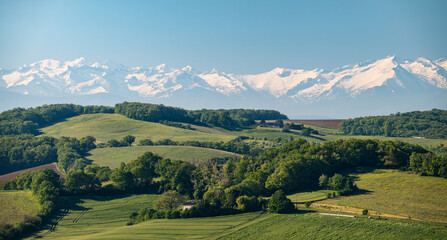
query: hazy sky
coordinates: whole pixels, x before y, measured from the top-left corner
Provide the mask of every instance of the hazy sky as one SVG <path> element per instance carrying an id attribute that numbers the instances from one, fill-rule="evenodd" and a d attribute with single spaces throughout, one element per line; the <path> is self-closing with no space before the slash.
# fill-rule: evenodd
<path id="1" fill-rule="evenodd" d="M 0 67 L 8 69 L 50 58 L 66 61 L 84 56 L 89 61 L 114 61 L 130 66 L 152 66 L 164 63 L 176 68 L 191 65 L 199 70 L 217 69 L 221 71 L 241 74 L 266 72 L 276 67 L 301 68 L 307 69 L 322 68 L 329 69 L 370 59 L 382 58 L 391 55 L 413 59 L 421 56 L 432 60 L 447 57 L 447 1 L 416 0 L 355 1 L 245 1 L 241 0 L 231 1 L 189 1 L 185 0 L 173 1 L 113 1 L 109 0 L 99 1 L 43 1 L 0 0 Z"/>

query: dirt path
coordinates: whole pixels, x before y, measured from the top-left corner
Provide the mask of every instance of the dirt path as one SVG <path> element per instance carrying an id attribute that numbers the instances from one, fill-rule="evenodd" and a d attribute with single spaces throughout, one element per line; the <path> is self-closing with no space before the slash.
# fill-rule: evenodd
<path id="1" fill-rule="evenodd" d="M 356 208 L 352 207 L 335 205 L 331 204 L 321 203 L 316 202 L 312 203 L 311 207 L 323 209 L 331 211 L 344 212 L 350 213 L 357 214 L 361 215 L 363 210 L 363 209 Z M 404 216 L 400 215 L 386 213 L 374 211 L 369 210 L 368 214 L 373 217 L 379 217 L 377 216 L 384 217 L 395 218 L 404 219 L 408 219 L 408 216 Z M 420 221 L 422 220 L 418 219 L 411 218 L 412 220 L 416 220 Z"/>

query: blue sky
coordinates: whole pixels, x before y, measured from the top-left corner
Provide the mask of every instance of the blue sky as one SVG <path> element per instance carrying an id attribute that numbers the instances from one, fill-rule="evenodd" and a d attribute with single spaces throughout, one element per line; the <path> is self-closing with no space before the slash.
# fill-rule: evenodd
<path id="1" fill-rule="evenodd" d="M 199 70 L 217 69 L 221 71 L 240 74 L 265 72 L 277 67 L 312 69 L 317 68 L 329 69 L 370 59 L 382 58 L 391 55 L 413 59 L 421 56 L 431 59 L 447 58 L 447 1 L 376 0 L 372 1 L 228 1 L 188 1 L 184 0 L 174 1 L 92 1 L 44 1 L 0 0 L 0 67 L 7 69 L 49 58 L 67 60 L 83 57 L 90 61 L 102 61 L 109 60 L 131 66 L 153 66 L 164 63 L 176 68 L 191 65 Z"/>

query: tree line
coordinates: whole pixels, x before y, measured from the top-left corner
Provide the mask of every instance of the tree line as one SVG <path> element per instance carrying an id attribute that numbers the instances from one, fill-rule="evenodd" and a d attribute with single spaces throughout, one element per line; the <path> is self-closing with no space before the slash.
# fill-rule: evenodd
<path id="1" fill-rule="evenodd" d="M 361 117 L 345 120 L 339 125 L 339 129 L 345 134 L 356 135 L 379 135 L 391 137 L 421 137 L 447 139 L 447 111 L 445 110 L 434 109 L 429 111 L 416 111 L 404 113 L 398 113 L 387 116 L 377 116 Z"/>

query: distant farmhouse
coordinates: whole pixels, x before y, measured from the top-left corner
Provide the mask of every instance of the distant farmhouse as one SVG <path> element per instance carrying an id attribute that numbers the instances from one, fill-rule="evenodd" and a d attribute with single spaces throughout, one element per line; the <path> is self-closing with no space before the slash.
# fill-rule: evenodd
<path id="1" fill-rule="evenodd" d="M 187 210 L 185 209 L 189 209 L 198 204 L 198 201 L 192 201 L 182 204 L 182 211 Z"/>
<path id="2" fill-rule="evenodd" d="M 262 124 L 261 122 L 259 126 L 262 127 L 277 128 L 281 128 L 282 126 L 282 124 L 277 122 L 263 122 Z"/>

